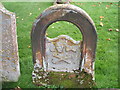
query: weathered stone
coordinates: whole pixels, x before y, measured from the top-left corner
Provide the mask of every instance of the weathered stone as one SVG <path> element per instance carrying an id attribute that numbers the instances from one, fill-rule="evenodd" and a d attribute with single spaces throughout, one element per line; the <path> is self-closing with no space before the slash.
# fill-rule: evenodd
<path id="1" fill-rule="evenodd" d="M 80 59 L 81 61 L 80 57 L 81 59 L 80 55 L 81 57 L 81 52 L 80 41 L 76 41 L 69 37 L 70 36 L 64 35 L 62 35 L 58 37 L 53 39 L 47 38 L 46 43 L 46 56 L 44 62 L 48 63 L 44 65 L 47 65 L 43 67 L 47 67 L 47 70 L 45 71 L 56 71 L 63 72 L 61 71 L 68 72 L 73 72 L 73 70 L 79 69 Z"/>
<path id="2" fill-rule="evenodd" d="M 36 20 L 33 25 L 31 36 L 32 42 L 33 59 L 34 63 L 34 69 L 32 74 L 33 76 L 33 82 L 38 85 L 49 85 L 53 84 L 58 85 L 62 85 L 66 87 L 69 83 L 69 87 L 76 87 L 78 86 L 84 88 L 84 87 L 88 88 L 92 87 L 91 83 L 93 83 L 94 75 L 94 63 L 97 37 L 95 25 L 90 17 L 85 11 L 80 8 L 73 5 L 67 4 L 57 4 L 55 5 L 50 7 L 43 12 Z M 53 23 L 57 21 L 65 21 L 70 22 L 77 26 L 82 33 L 83 39 L 83 41 L 76 41 L 71 38 L 70 37 L 65 35 L 59 36 L 57 38 L 51 39 L 46 37 L 46 29 Z M 63 77 L 64 75 L 65 73 L 65 77 Z"/>
<path id="3" fill-rule="evenodd" d="M 1 25 L 0 30 L 1 34 L 0 35 L 3 35 L 1 36 L 2 38 L 0 44 L 3 47 L 0 50 L 1 54 L 0 55 L 1 60 L 0 58 L 0 63 L 1 65 L 0 70 L 2 74 L 1 73 L 2 77 L 2 81 L 9 82 L 14 82 L 18 81 L 18 78 L 20 75 L 19 63 L 18 50 L 17 38 L 16 33 L 16 21 L 15 14 L 11 12 L 10 12 L 4 8 L 2 4 L 0 4 L 0 27 Z"/>
<path id="4" fill-rule="evenodd" d="M 54 5 L 57 4 L 69 4 L 71 0 L 65 0 L 67 1 L 59 0 L 54 0 Z"/>

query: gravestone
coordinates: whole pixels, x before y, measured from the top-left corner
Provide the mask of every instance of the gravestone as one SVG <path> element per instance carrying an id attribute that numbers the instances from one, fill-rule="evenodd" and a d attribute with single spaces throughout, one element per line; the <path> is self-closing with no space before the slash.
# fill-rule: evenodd
<path id="1" fill-rule="evenodd" d="M 54 85 L 63 86 L 69 88 L 90 88 L 94 86 L 95 85 L 94 78 L 94 63 L 96 47 L 97 37 L 95 25 L 89 15 L 82 9 L 76 6 L 68 4 L 57 4 L 55 5 L 50 7 L 44 11 L 43 12 L 34 22 L 31 34 L 32 46 L 33 59 L 34 65 L 34 69 L 32 74 L 33 82 L 34 83 L 39 86 L 42 85 Z M 65 21 L 70 22 L 77 26 L 81 32 L 83 37 L 83 41 L 77 41 L 73 40 L 70 36 L 65 35 L 61 35 L 55 38 L 47 38 L 45 34 L 47 29 L 51 24 L 56 22 L 57 21 Z"/>
<path id="2" fill-rule="evenodd" d="M 68 72 L 73 72 L 73 70 L 79 69 L 79 62 L 81 54 L 80 54 L 81 52 L 80 47 L 81 49 L 80 44 L 81 42 L 80 41 L 76 41 L 74 40 L 70 37 L 66 35 L 60 35 L 59 37 L 51 39 L 49 38 L 47 38 L 46 45 L 47 49 L 46 47 L 46 55 L 45 60 L 47 64 L 46 65 L 47 69 L 46 67 L 47 70 L 45 71 L 56 71 L 61 72 L 59 71 L 63 72 L 61 71 Z"/>
<path id="3" fill-rule="evenodd" d="M 71 0 L 63 0 L 65 1 L 61 0 L 54 0 L 54 5 L 57 4 L 69 4 Z"/>
<path id="4" fill-rule="evenodd" d="M 4 8 L 2 4 L 0 2 L 0 33 L 1 31 L 0 36 L 1 36 L 0 40 L 1 38 L 0 46 L 3 46 L 0 49 L 0 54 L 1 52 L 0 56 L 1 60 L 0 58 L 0 65 L 1 63 L 0 67 L 1 79 L 3 82 L 14 82 L 18 81 L 18 79 L 20 75 L 19 63 L 18 50 L 17 38 L 16 33 L 16 18 L 14 13 L 10 12 Z"/>

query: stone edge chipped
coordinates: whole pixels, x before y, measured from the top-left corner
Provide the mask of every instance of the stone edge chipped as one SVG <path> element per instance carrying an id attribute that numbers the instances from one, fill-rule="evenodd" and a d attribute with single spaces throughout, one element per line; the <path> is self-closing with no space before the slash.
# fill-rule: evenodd
<path id="1" fill-rule="evenodd" d="M 53 42 L 62 38 L 66 39 L 70 41 L 74 44 L 80 44 L 80 41 L 77 41 L 70 37 L 71 36 L 65 35 L 59 35 L 58 37 L 52 38 L 47 37 L 47 40 L 51 42 Z"/>

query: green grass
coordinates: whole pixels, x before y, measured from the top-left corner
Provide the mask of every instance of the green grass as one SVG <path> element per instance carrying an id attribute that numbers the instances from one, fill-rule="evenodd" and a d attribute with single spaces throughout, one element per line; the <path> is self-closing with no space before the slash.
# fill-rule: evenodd
<path id="1" fill-rule="evenodd" d="M 83 9 L 90 15 L 93 20 L 95 24 L 97 29 L 98 39 L 95 63 L 95 80 L 98 88 L 120 88 L 120 86 L 118 86 L 118 32 L 117 32 L 114 30 L 118 28 L 118 5 L 115 5 L 119 3 L 111 3 L 113 4 L 107 3 L 109 2 L 98 4 L 100 3 L 94 3 L 90 2 L 92 3 L 71 3 Z M 33 21 L 34 23 L 35 18 L 39 16 L 41 12 L 53 4 L 51 3 L 41 3 L 43 2 L 35 3 L 20 3 L 16 2 L 12 3 L 4 2 L 4 6 L 9 10 L 16 13 L 17 20 L 17 32 L 18 38 L 20 63 L 21 75 L 18 82 L 14 83 L 3 83 L 3 88 L 14 88 L 18 86 L 22 88 L 40 88 L 42 87 L 38 87 L 33 84 L 32 83 L 32 78 L 31 74 L 33 69 L 32 54 L 31 46 L 30 48 L 28 47 L 32 45 L 31 44 L 30 35 L 32 27 Z M 82 39 L 81 34 L 78 29 L 73 24 L 66 22 L 62 22 L 55 23 L 50 26 L 47 31 L 48 35 L 48 37 L 55 37 L 61 34 L 65 34 L 70 36 L 76 40 L 80 40 Z M 100 25 L 100 20 L 99 16 L 104 16 L 103 20 L 102 21 L 104 25 L 102 28 Z M 109 28 L 113 29 L 113 31 L 108 31 Z M 108 9 L 106 9 L 106 5 L 109 5 Z M 106 40 L 106 39 L 110 38 L 111 39 L 110 41 Z M 54 88 L 57 86 L 52 86 L 50 87 Z M 30 17 L 29 14 L 32 13 L 32 14 Z M 40 7 L 40 11 L 39 9 Z"/>

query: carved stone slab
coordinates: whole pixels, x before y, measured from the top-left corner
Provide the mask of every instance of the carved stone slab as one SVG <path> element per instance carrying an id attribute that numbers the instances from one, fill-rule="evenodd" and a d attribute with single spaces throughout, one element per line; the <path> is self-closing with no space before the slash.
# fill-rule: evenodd
<path id="1" fill-rule="evenodd" d="M 47 49 L 46 47 L 46 56 L 45 61 L 47 61 L 47 70 L 50 71 L 57 71 L 61 72 L 62 71 L 67 72 L 65 71 L 69 72 L 73 72 L 72 71 L 77 69 L 77 70 L 79 69 L 81 54 L 80 41 L 76 41 L 74 40 L 70 37 L 66 35 L 62 35 L 60 36 L 56 37 L 58 38 L 52 38 L 54 39 L 47 38 L 46 45 Z"/>
<path id="2" fill-rule="evenodd" d="M 19 63 L 18 50 L 17 38 L 16 33 L 16 21 L 15 14 L 11 12 L 10 12 L 3 7 L 1 3 L 0 6 L 0 23 L 1 21 L 0 25 L 1 23 L 0 31 L 2 31 L 2 39 L 0 45 L 2 45 L 2 49 L 0 49 L 0 52 L 3 54 L 0 56 L 1 60 L 0 58 L 0 64 L 2 64 L 2 67 L 0 67 L 0 71 L 2 72 L 1 76 L 2 74 L 2 81 L 12 82 L 10 81 L 14 82 L 18 81 L 18 78 L 20 75 Z"/>

